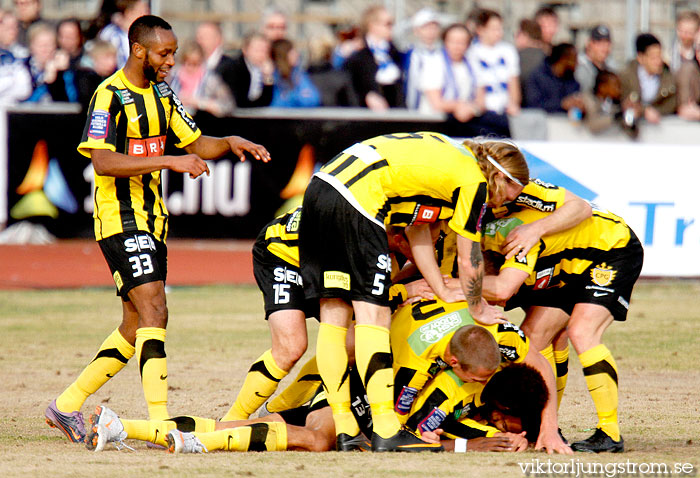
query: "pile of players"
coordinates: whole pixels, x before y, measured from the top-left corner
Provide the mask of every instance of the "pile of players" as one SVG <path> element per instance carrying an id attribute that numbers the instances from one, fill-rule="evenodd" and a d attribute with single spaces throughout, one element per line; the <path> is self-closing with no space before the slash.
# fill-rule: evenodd
<path id="1" fill-rule="evenodd" d="M 255 276 L 264 298 L 273 345 L 252 365 L 233 406 L 221 420 L 186 417 L 170 418 L 165 407 L 167 394 L 149 378 L 165 368 L 164 328 L 136 328 L 137 352 L 151 420 L 124 420 L 107 408 L 99 406 L 86 431 L 80 410 L 85 398 L 125 365 L 134 348 L 120 328 L 111 335 L 86 370 L 46 411 L 50 424 L 60 427 L 72 441 L 85 441 L 89 449 L 102 450 L 107 443 L 135 438 L 166 446 L 174 452 L 277 450 L 465 451 L 470 450 L 519 451 L 531 442 L 548 452 L 621 452 L 624 446 L 617 419 L 617 367 L 601 336 L 613 320 L 625 320 L 634 283 L 641 272 L 643 253 L 640 243 L 621 217 L 595 208 L 566 190 L 531 179 L 523 153 L 511 141 L 479 138 L 458 141 L 434 132 L 385 134 L 348 147 L 320 169 L 309 183 L 301 206 L 272 221 L 260 233 L 253 250 Z M 568 446 L 557 429 L 557 408 L 566 383 L 569 339 L 577 353 L 598 414 L 598 425 L 593 436 Z M 109 119 L 91 114 L 81 148 L 91 154 L 102 181 L 121 182 L 126 173 L 116 166 L 120 158 L 104 141 L 111 139 Z M 320 324 L 315 357 L 304 365 L 293 383 L 265 406 L 270 415 L 250 420 L 307 349 L 306 317 L 318 317 Z M 137 291 L 164 285 L 165 272 L 124 288 L 114 276 L 124 301 L 125 321 L 141 324 Z M 192 134 L 193 144 L 208 142 L 207 156 L 245 147 L 264 159 L 267 151 L 240 139 L 217 140 Z M 509 322 L 497 304 L 522 308 L 527 313 L 521 327 Z M 164 105 L 171 105 L 172 92 L 153 82 Z M 156 21 L 156 34 L 143 40 L 157 43 L 169 30 Z M 135 245 L 156 251 L 152 237 Z M 152 59 L 146 46 L 131 49 Z M 104 254 L 119 254 L 117 241 Z M 119 233 L 128 235 L 123 219 Z"/>

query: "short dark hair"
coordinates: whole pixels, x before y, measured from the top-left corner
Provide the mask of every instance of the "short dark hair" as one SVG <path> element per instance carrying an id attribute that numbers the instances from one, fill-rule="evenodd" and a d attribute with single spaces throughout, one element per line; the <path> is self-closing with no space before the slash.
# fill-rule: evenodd
<path id="1" fill-rule="evenodd" d="M 450 31 L 457 29 L 461 29 L 468 33 L 469 41 L 471 40 L 471 33 L 464 23 L 453 23 L 448 26 L 443 30 L 442 35 L 442 39 L 444 43 L 446 37 Z"/>
<path id="2" fill-rule="evenodd" d="M 477 26 L 482 27 L 486 25 L 492 18 L 496 18 L 502 20 L 501 15 L 497 11 L 489 9 L 481 9 L 478 14 L 476 18 L 476 22 Z"/>
<path id="3" fill-rule="evenodd" d="M 498 411 L 506 415 L 520 418 L 529 441 L 536 441 L 539 434 L 541 419 L 541 414 L 549 399 L 549 393 L 544 380 L 539 371 L 524 363 L 510 363 L 494 375 L 482 390 L 481 399 L 484 404 L 485 419 L 490 417 L 492 411 Z"/>
<path id="4" fill-rule="evenodd" d="M 136 19 L 129 28 L 128 35 L 130 49 L 134 43 L 144 44 L 148 39 L 154 30 L 158 28 L 165 30 L 172 31 L 171 25 L 166 21 L 160 17 L 152 15 L 145 15 Z"/>
<path id="5" fill-rule="evenodd" d="M 550 16 L 554 17 L 558 19 L 558 15 L 556 11 L 553 7 L 547 6 L 541 6 L 535 13 L 534 17 L 536 20 L 544 16 Z"/>
<path id="6" fill-rule="evenodd" d="M 573 44 L 569 43 L 560 43 L 553 46 L 551 53 L 548 60 L 550 64 L 554 64 L 561 60 L 566 54 L 573 50 L 574 56 L 576 53 L 576 48 Z"/>
<path id="7" fill-rule="evenodd" d="M 525 18 L 520 21 L 519 28 L 521 32 L 531 39 L 537 41 L 542 41 L 542 31 L 540 25 L 535 21 L 531 19 Z"/>
<path id="8" fill-rule="evenodd" d="M 611 71 L 607 70 L 600 70 L 596 76 L 593 92 L 596 93 L 598 92 L 601 85 L 609 81 L 614 79 L 620 81 L 618 75 Z"/>
<path id="9" fill-rule="evenodd" d="M 650 33 L 643 33 L 638 35 L 635 42 L 636 48 L 636 53 L 645 53 L 650 46 L 656 45 L 660 46 L 660 42 L 657 37 Z"/>

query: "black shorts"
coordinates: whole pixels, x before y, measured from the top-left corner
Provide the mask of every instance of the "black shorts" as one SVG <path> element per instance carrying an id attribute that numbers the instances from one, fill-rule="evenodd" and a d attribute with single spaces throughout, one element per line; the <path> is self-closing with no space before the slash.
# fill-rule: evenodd
<path id="1" fill-rule="evenodd" d="M 628 244 L 622 248 L 618 248 L 598 254 L 592 261 L 591 265 L 581 273 L 563 278 L 564 286 L 539 290 L 523 289 L 507 303 L 506 310 L 518 307 L 527 308 L 533 306 L 541 306 L 558 308 L 570 315 L 577 303 L 590 303 L 605 306 L 617 321 L 626 320 L 632 290 L 640 274 L 643 263 L 643 248 L 635 234 L 630 228 L 631 237 Z"/>
<path id="2" fill-rule="evenodd" d="M 117 293 L 124 301 L 128 301 L 128 292 L 138 286 L 146 283 L 158 281 L 166 282 L 167 272 L 167 246 L 162 242 L 155 240 L 154 236 L 148 232 L 139 231 L 130 233 L 119 233 L 101 240 L 98 243 L 109 267 L 116 285 Z"/>
<path id="3" fill-rule="evenodd" d="M 302 310 L 307 318 L 314 317 L 319 319 L 319 300 L 306 300 L 301 273 L 298 267 L 285 261 L 268 250 L 265 238 L 265 228 L 256 240 L 253 249 L 253 267 L 255 279 L 264 298 L 265 316 L 266 321 L 272 313 L 281 310 Z"/>
<path id="4" fill-rule="evenodd" d="M 366 217 L 354 207 L 333 187 L 315 176 L 306 190 L 303 202 L 304 211 L 301 218 L 299 232 L 300 264 L 308 299 L 329 298 L 340 298 L 350 303 L 353 299 L 382 306 L 389 306 L 389 288 L 391 284 L 391 263 L 386 232 L 384 228 Z"/>

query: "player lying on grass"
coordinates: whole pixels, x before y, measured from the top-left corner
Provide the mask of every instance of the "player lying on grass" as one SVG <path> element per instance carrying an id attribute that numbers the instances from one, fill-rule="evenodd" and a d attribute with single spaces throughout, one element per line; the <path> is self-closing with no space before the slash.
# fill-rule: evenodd
<path id="1" fill-rule="evenodd" d="M 234 451 L 280 451 L 285 450 L 330 451 L 335 449 L 335 429 L 331 411 L 325 398 L 325 393 L 320 387 L 310 402 L 303 407 L 249 420 L 226 422 L 188 416 L 178 417 L 160 421 L 134 420 L 121 419 L 109 408 L 100 406 L 90 420 L 93 424 L 86 443 L 88 449 L 103 451 L 107 443 L 114 443 L 121 449 L 124 439 L 136 439 L 167 446 L 170 451 L 181 453 L 198 453 L 217 450 Z M 493 385 L 487 385 L 482 395 L 487 401 L 475 415 L 474 422 L 488 431 L 489 435 L 474 436 L 468 440 L 453 439 L 441 440 L 450 451 L 522 451 L 527 445 L 526 433 L 531 435 L 539 424 L 538 418 L 546 400 L 547 392 L 541 376 L 533 369 L 521 364 L 507 367 L 492 377 Z M 372 428 L 371 412 L 359 374 L 353 369 L 349 369 L 349 376 L 354 414 L 365 436 L 371 436 Z M 437 432 L 426 436 L 436 443 L 440 441 Z M 364 439 L 362 449 L 369 452 L 369 442 Z M 503 380 L 497 377 L 503 373 Z M 445 431 L 444 436 L 451 436 Z"/>
<path id="2" fill-rule="evenodd" d="M 469 405 L 472 398 L 478 395 L 486 382 L 502 363 L 523 362 L 535 368 L 542 376 L 552 397 L 556 396 L 555 382 L 551 367 L 541 354 L 530 347 L 528 338 L 516 325 L 509 323 L 486 326 L 476 325 L 465 302 L 448 303 L 437 300 L 424 300 L 402 307 L 392 316 L 391 333 L 391 342 L 394 353 L 395 391 L 395 410 L 403 423 L 420 433 L 437 429 L 448 415 Z M 562 440 L 558 433 L 556 401 L 550 400 L 542 412 L 542 425 L 536 446 L 550 452 L 571 453 L 570 449 Z M 420 405 L 415 398 L 440 369 L 448 372 L 436 387 L 437 391 Z M 489 358 L 489 343 L 498 344 Z M 467 400 L 462 407 L 458 406 L 461 399 Z"/>
<path id="3" fill-rule="evenodd" d="M 550 344 L 566 328 L 583 368 L 586 381 L 598 415 L 598 423 L 595 433 L 587 439 L 573 444 L 573 450 L 588 452 L 621 452 L 625 448 L 617 419 L 618 397 L 618 376 L 617 367 L 610 351 L 602 342 L 602 335 L 614 320 L 626 321 L 632 289 L 641 271 L 643 260 L 643 249 L 635 234 L 620 217 L 606 211 L 594 210 L 592 217 L 567 231 L 543 236 L 538 247 L 534 248 L 522 259 L 513 258 L 505 260 L 497 276 L 486 276 L 484 282 L 484 294 L 488 299 L 500 302 L 507 301 L 506 308 L 522 307 L 528 313 L 522 327 L 530 338 L 541 347 Z M 514 227 L 531 223 L 542 217 L 543 213 L 524 209 L 486 225 L 484 237 L 484 248 L 489 251 L 501 252 L 503 240 Z"/>
<path id="4" fill-rule="evenodd" d="M 303 208 L 299 206 L 276 218 L 264 227 L 258 236 L 253 247 L 253 268 L 257 284 L 264 297 L 265 317 L 269 325 L 272 345 L 251 366 L 234 403 L 221 421 L 245 420 L 261 406 L 275 391 L 279 383 L 289 372 L 306 350 L 308 342 L 305 318 L 318 317 L 318 301 L 306 300 L 299 265 L 298 238 L 298 228 Z M 432 297 L 432 291 L 424 280 L 416 280 L 406 284 L 393 284 L 390 293 L 391 302 L 396 305 L 413 298 Z M 392 253 L 392 262 L 399 266 L 412 259 L 411 247 L 402 227 L 387 229 L 389 247 Z M 305 392 L 309 387 L 301 387 L 301 402 L 296 388 L 291 388 L 267 404 L 269 411 L 284 410 L 308 401 L 309 397 Z M 314 361 L 301 370 L 302 377 L 318 376 L 318 370 Z M 430 239 L 435 241 L 440 227 L 432 227 Z M 352 347 L 354 335 L 348 334 L 349 347 Z M 392 271 L 398 271 L 400 267 L 392 267 Z M 310 392 L 314 392 L 315 387 L 310 387 Z"/>

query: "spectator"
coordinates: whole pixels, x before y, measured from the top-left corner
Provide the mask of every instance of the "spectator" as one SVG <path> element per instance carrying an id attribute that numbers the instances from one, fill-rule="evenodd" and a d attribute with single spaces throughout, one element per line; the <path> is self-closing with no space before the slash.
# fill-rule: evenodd
<path id="1" fill-rule="evenodd" d="M 406 53 L 404 65 L 404 70 L 406 73 L 406 104 L 409 109 L 418 109 L 420 102 L 420 90 L 419 79 L 422 75 L 424 69 L 430 58 L 436 56 L 440 56 L 440 26 L 437 15 L 431 8 L 423 8 L 414 15 L 411 21 L 416 42 L 411 49 Z"/>
<path id="2" fill-rule="evenodd" d="M 347 61 L 345 66 L 351 77 L 354 88 L 361 100 L 361 104 L 368 107 L 374 111 L 383 111 L 390 107 L 401 107 L 405 105 L 401 67 L 402 63 L 401 55 L 392 42 L 392 36 L 394 21 L 388 10 L 382 6 L 371 6 L 364 11 L 362 16 L 361 27 L 364 37 L 365 47 L 354 53 Z"/>
<path id="3" fill-rule="evenodd" d="M 264 12 L 261 28 L 262 34 L 267 38 L 270 43 L 282 39 L 286 39 L 288 35 L 288 19 L 286 13 L 279 9 L 269 9 Z"/>
<path id="4" fill-rule="evenodd" d="M 482 8 L 478 6 L 475 6 L 468 12 L 465 21 L 465 25 L 470 33 L 470 37 L 472 38 L 476 37 L 477 33 L 476 31 L 478 20 L 482 10 Z"/>
<path id="5" fill-rule="evenodd" d="M 129 48 L 128 31 L 133 21 L 142 16 L 149 14 L 150 10 L 148 3 L 144 0 L 115 0 L 115 4 L 116 12 L 112 14 L 109 24 L 104 27 L 100 32 L 98 37 L 111 43 L 117 48 L 117 58 L 118 68 L 123 68 L 129 55 Z"/>
<path id="6" fill-rule="evenodd" d="M 14 0 L 15 12 L 16 17 L 19 23 L 18 43 L 28 48 L 29 39 L 28 36 L 28 29 L 34 24 L 41 21 L 41 0 Z"/>
<path id="7" fill-rule="evenodd" d="M 582 95 L 586 113 L 584 119 L 584 123 L 591 132 L 595 134 L 600 134 L 608 130 L 616 124 L 622 124 L 621 89 L 621 83 L 619 77 L 613 72 L 602 70 L 597 74 L 594 86 L 591 91 L 584 91 Z"/>
<path id="8" fill-rule="evenodd" d="M 39 22 L 32 25 L 29 30 L 28 35 L 30 56 L 25 60 L 27 68 L 30 74 L 32 83 L 32 95 L 25 100 L 29 102 L 51 102 L 52 98 L 47 83 L 53 83 L 59 69 L 66 69 L 68 65 L 68 57 L 64 54 L 56 56 L 57 48 L 55 29 L 47 23 Z"/>
<path id="9" fill-rule="evenodd" d="M 533 70 L 538 67 L 544 61 L 546 56 L 542 47 L 542 36 L 541 29 L 538 23 L 530 19 L 521 19 L 518 31 L 515 36 L 515 46 L 518 52 L 520 68 L 520 79 L 521 87 L 524 87 L 525 81 Z"/>
<path id="10" fill-rule="evenodd" d="M 234 60 L 232 71 L 231 82 L 227 83 L 233 93 L 236 106 L 244 108 L 268 106 L 272 100 L 274 77 L 274 66 L 270 58 L 270 43 L 265 36 L 257 32 L 246 34 L 243 40 L 242 54 Z"/>
<path id="11" fill-rule="evenodd" d="M 300 57 L 299 53 L 290 40 L 280 39 L 271 43 L 271 56 L 275 67 L 274 76 L 273 97 L 270 107 L 315 107 L 321 104 L 320 94 L 306 72 L 299 67 Z"/>
<path id="12" fill-rule="evenodd" d="M 611 38 L 610 31 L 606 25 L 597 25 L 591 30 L 589 39 L 585 47 L 585 51 L 579 54 L 575 73 L 575 77 L 579 84 L 582 92 L 592 92 L 599 72 L 605 70 L 614 71 L 608 60 L 611 50 Z"/>
<path id="13" fill-rule="evenodd" d="M 95 72 L 102 81 L 110 76 L 117 71 L 117 52 L 116 47 L 110 43 L 103 40 L 96 39 L 89 42 L 86 48 L 91 70 Z"/>
<path id="14" fill-rule="evenodd" d="M 661 45 L 659 41 L 652 33 L 641 33 L 636 40 L 636 46 L 637 56 L 620 75 L 622 83 L 622 94 L 623 100 L 630 100 L 649 123 L 658 123 L 663 115 L 669 115 L 674 113 L 676 109 L 676 87 L 674 79 L 667 65 L 663 62 Z"/>
<path id="15" fill-rule="evenodd" d="M 476 76 L 479 87 L 484 87 L 486 92 L 485 101 L 485 109 L 500 114 L 518 115 L 521 103 L 521 90 L 519 80 L 519 58 L 514 46 L 503 41 L 503 23 L 500 14 L 492 10 L 482 9 L 477 19 L 476 29 L 478 38 L 470 47 L 467 55 L 471 66 Z"/>
<path id="16" fill-rule="evenodd" d="M 25 100 L 32 92 L 31 78 L 29 73 L 22 60 L 15 58 L 9 50 L 0 49 L 0 105 L 4 106 Z"/>
<path id="17" fill-rule="evenodd" d="M 77 68 L 80 66 L 83 54 L 83 49 L 84 39 L 80 23 L 76 18 L 68 18 L 60 21 L 56 27 L 58 48 L 69 55 L 71 68 Z"/>
<path id="18" fill-rule="evenodd" d="M 336 69 L 343 69 L 348 58 L 365 46 L 360 30 L 358 26 L 350 26 L 340 29 L 338 32 L 338 37 L 339 41 L 334 50 L 331 59 L 332 66 Z"/>
<path id="19" fill-rule="evenodd" d="M 23 59 L 29 56 L 29 51 L 27 47 L 19 43 L 19 22 L 14 13 L 7 11 L 3 11 L 0 20 L 0 48 L 10 52 L 15 59 Z"/>
<path id="20" fill-rule="evenodd" d="M 670 66 L 673 73 L 676 73 L 684 62 L 695 62 L 695 38 L 700 28 L 700 15 L 694 11 L 685 11 L 678 14 L 676 20 L 676 38 L 672 46 Z"/>
<path id="21" fill-rule="evenodd" d="M 349 74 L 343 69 L 334 69 L 332 62 L 333 54 L 337 45 L 334 36 L 328 31 L 326 35 L 318 35 L 309 42 L 309 66 L 307 70 L 310 78 L 320 93 L 321 105 L 333 107 L 344 106 L 359 106 L 359 101 L 353 88 Z"/>
<path id="22" fill-rule="evenodd" d="M 694 45 L 695 56 L 693 61 L 683 61 L 676 75 L 678 103 L 678 108 L 677 112 L 679 116 L 687 120 L 696 121 L 700 120 L 700 32 L 696 37 Z"/>
<path id="23" fill-rule="evenodd" d="M 580 86 L 574 77 L 577 61 L 577 53 L 575 47 L 567 42 L 553 46 L 551 55 L 529 76 L 524 89 L 525 93 L 524 103 L 526 107 L 543 109 L 548 112 L 567 112 L 575 108 L 582 112 L 584 107 L 580 93 Z"/>
<path id="24" fill-rule="evenodd" d="M 171 86 L 190 113 L 194 113 L 198 110 L 207 112 L 219 117 L 233 113 L 234 103 L 231 91 L 216 72 L 207 69 L 203 50 L 197 42 L 190 41 L 184 43 L 180 56 L 180 62 L 173 70 L 171 74 Z"/>
<path id="25" fill-rule="evenodd" d="M 484 109 L 485 99 L 485 91 L 483 87 L 478 87 L 476 78 L 467 60 L 466 55 L 471 38 L 467 28 L 464 24 L 454 24 L 447 27 L 443 33 L 443 48 L 439 55 L 430 57 L 422 71 L 419 81 L 419 85 L 421 92 L 419 110 L 425 113 L 443 112 L 453 116 L 457 121 L 466 122 L 481 114 Z"/>
<path id="26" fill-rule="evenodd" d="M 534 16 L 535 21 L 538 23 L 541 29 L 543 46 L 544 51 L 548 55 L 551 53 L 554 39 L 559 29 L 559 17 L 554 8 L 545 6 L 537 10 Z"/>
<path id="27" fill-rule="evenodd" d="M 226 87 L 234 83 L 234 60 L 224 54 L 223 43 L 223 36 L 220 25 L 215 22 L 207 21 L 199 24 L 196 33 L 196 41 L 201 48 L 204 56 L 204 65 L 208 73 L 214 73 L 219 76 L 224 83 Z M 233 97 L 233 92 L 229 87 L 231 99 Z"/>

